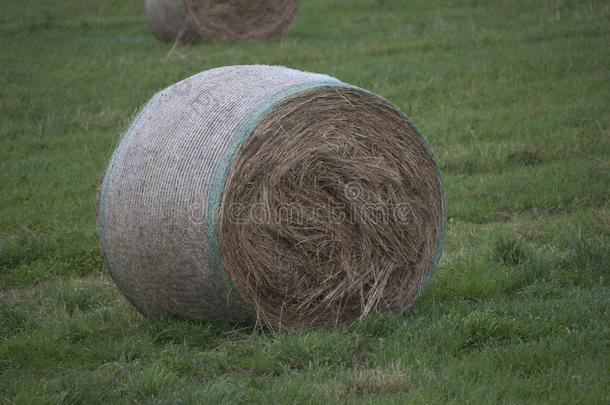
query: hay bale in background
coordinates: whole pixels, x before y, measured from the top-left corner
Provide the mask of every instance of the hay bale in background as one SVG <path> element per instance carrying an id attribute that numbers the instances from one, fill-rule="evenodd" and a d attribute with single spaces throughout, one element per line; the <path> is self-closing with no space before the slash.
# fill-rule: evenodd
<path id="1" fill-rule="evenodd" d="M 183 0 L 146 0 L 145 8 L 149 25 L 155 37 L 161 41 L 170 42 L 178 41 L 184 43 L 191 42 L 199 38 L 199 34 L 190 22 L 184 5 Z"/>
<path id="2" fill-rule="evenodd" d="M 146 10 L 149 23 L 154 34 L 159 40 L 187 42 L 196 39 L 199 35 L 210 41 L 240 41 L 273 39 L 281 37 L 293 23 L 299 8 L 300 0 L 146 0 Z"/>
<path id="3" fill-rule="evenodd" d="M 241 41 L 275 39 L 281 37 L 293 23 L 296 17 L 301 0 L 184 0 L 185 5 L 188 10 L 194 25 L 202 36 L 211 41 Z"/>
<path id="4" fill-rule="evenodd" d="M 252 318 L 255 314 L 271 325 L 287 329 L 308 325 L 331 326 L 356 321 L 371 312 L 398 312 L 414 301 L 428 282 L 441 253 L 444 230 L 444 205 L 440 173 L 429 147 L 412 123 L 394 106 L 378 96 L 326 76 L 270 66 L 236 66 L 205 71 L 159 92 L 143 109 L 116 149 L 103 181 L 98 202 L 98 233 L 112 276 L 123 293 L 142 313 L 215 320 Z"/>

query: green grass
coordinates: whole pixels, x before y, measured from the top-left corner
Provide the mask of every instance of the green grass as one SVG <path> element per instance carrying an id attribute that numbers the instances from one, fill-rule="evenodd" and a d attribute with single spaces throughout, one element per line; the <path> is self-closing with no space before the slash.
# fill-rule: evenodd
<path id="1" fill-rule="evenodd" d="M 610 289 L 610 210 L 608 206 L 610 139 L 610 6 L 604 1 L 499 1 L 304 0 L 295 25 L 282 40 L 262 43 L 174 46 L 157 42 L 148 31 L 141 0 L 27 0 L 0 4 L 0 402 L 12 404 L 51 403 L 490 403 L 610 403 Z M 138 109 L 155 92 L 179 80 L 214 66 L 253 63 L 275 64 L 324 73 L 383 95 L 406 112 L 429 139 L 444 174 L 449 220 L 445 251 L 436 275 L 422 299 L 404 316 L 372 316 L 354 327 L 329 331 L 303 330 L 293 333 L 263 331 L 244 325 L 144 319 L 121 297 L 104 270 L 96 238 L 94 208 L 96 185 L 118 139 Z"/>

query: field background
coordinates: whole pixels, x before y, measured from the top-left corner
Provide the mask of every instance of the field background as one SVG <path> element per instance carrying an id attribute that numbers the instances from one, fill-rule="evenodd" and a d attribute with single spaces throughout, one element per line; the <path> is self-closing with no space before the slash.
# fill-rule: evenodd
<path id="1" fill-rule="evenodd" d="M 174 45 L 156 42 L 147 25 L 141 0 L 0 0 L 0 403 L 186 403 L 490 403 L 610 404 L 610 292 L 608 284 L 610 261 L 609 161 L 610 151 L 610 4 L 604 1 L 354 0 L 304 0 L 295 24 L 283 39 L 266 43 Z M 154 92 L 200 71 L 217 66 L 254 63 L 275 64 L 327 74 L 385 96 L 410 116 L 430 142 L 444 174 L 449 220 L 445 252 L 434 279 L 421 300 L 404 316 L 372 316 L 354 327 L 330 331 L 269 332 L 242 325 L 143 319 L 119 294 L 104 270 L 95 234 L 94 206 L 96 185 L 118 139 L 138 109 Z"/>

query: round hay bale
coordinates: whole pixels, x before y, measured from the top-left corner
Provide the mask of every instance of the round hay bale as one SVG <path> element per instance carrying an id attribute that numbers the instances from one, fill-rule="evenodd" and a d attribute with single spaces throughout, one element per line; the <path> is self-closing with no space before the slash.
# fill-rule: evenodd
<path id="1" fill-rule="evenodd" d="M 158 40 L 168 42 L 178 41 L 184 43 L 191 42 L 199 38 L 199 34 L 190 22 L 184 5 L 183 0 L 146 0 L 145 6 L 148 23 L 154 35 Z"/>
<path id="2" fill-rule="evenodd" d="M 138 115 L 114 153 L 100 187 L 98 201 L 98 231 L 104 255 L 115 282 L 127 298 L 144 314 L 212 320 L 241 320 L 256 317 L 277 328 L 292 329 L 304 326 L 331 326 L 349 324 L 373 312 L 400 312 L 419 296 L 430 279 L 441 254 L 445 223 L 444 197 L 439 169 L 428 145 L 413 123 L 395 106 L 376 95 L 328 76 L 259 65 L 227 67 L 206 71 L 171 86 L 155 95 Z"/>
<path id="3" fill-rule="evenodd" d="M 281 37 L 293 23 L 299 8 L 300 0 L 146 0 L 146 11 L 149 24 L 155 36 L 162 41 L 170 41 L 190 42 L 201 36 L 210 41 L 241 41 L 275 39 Z"/>
<path id="4" fill-rule="evenodd" d="M 241 41 L 275 39 L 281 37 L 293 23 L 296 17 L 301 0 L 184 0 L 185 6 L 194 25 L 203 37 L 211 41 Z"/>

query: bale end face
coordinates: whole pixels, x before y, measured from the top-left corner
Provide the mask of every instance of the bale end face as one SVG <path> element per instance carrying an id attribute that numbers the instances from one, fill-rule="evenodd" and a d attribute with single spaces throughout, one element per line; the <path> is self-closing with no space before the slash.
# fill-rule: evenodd
<path id="1" fill-rule="evenodd" d="M 189 17 L 202 37 L 210 41 L 246 41 L 276 39 L 281 37 L 294 22 L 300 5 L 300 0 L 183 0 Z"/>
<path id="2" fill-rule="evenodd" d="M 231 280 L 244 299 L 271 325 L 291 329 L 306 325 L 332 326 L 354 322 L 373 312 L 401 312 L 421 292 L 433 266 L 442 234 L 443 218 L 442 187 L 436 163 L 426 143 L 411 123 L 398 109 L 379 97 L 355 88 L 337 87 L 321 87 L 304 92 L 282 102 L 267 114 L 239 153 L 226 182 L 218 224 L 222 257 Z"/>
<path id="3" fill-rule="evenodd" d="M 159 40 L 165 42 L 173 42 L 188 43 L 196 41 L 199 37 L 199 34 L 191 23 L 188 16 L 184 5 L 183 0 L 146 0 L 145 7 L 148 23 L 155 37 Z"/>

